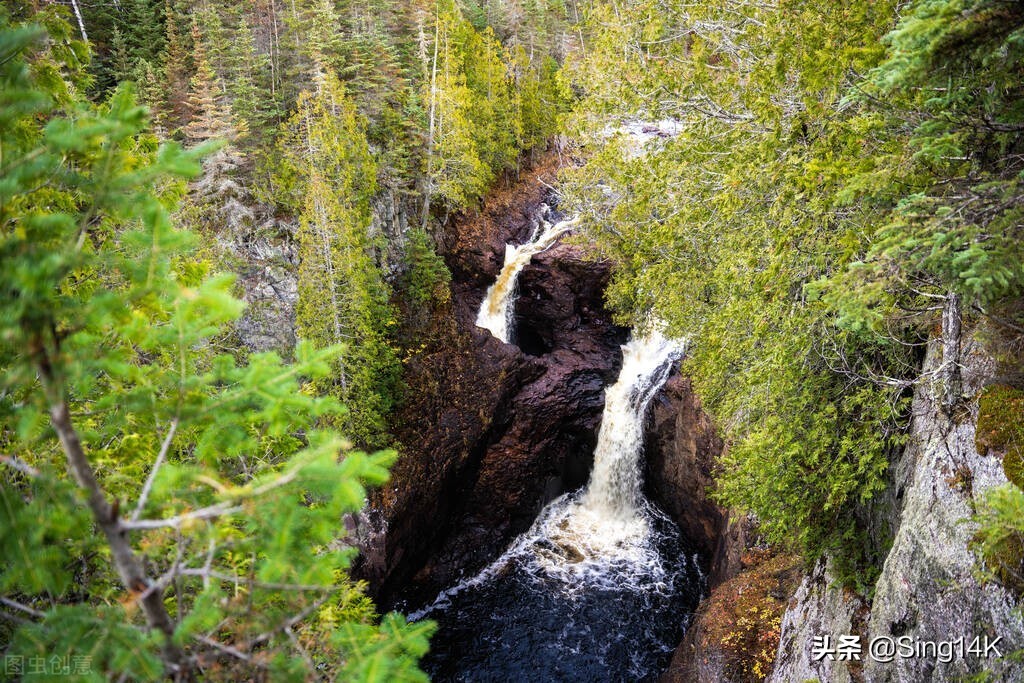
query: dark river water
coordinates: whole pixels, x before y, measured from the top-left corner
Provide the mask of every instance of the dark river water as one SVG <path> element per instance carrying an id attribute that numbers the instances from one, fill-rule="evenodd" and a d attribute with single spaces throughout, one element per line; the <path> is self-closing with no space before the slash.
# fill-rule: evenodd
<path id="1" fill-rule="evenodd" d="M 589 561 L 538 534 L 527 533 L 499 560 L 481 574 L 446 591 L 423 617 L 435 620 L 440 625 L 424 665 L 434 681 L 654 681 L 665 670 L 700 597 L 704 584 L 691 549 L 684 545 L 674 524 L 658 512 L 648 508 L 649 536 L 642 556 L 617 560 Z"/>
<path id="2" fill-rule="evenodd" d="M 642 494 L 643 425 L 647 407 L 684 351 L 685 342 L 668 339 L 654 326 L 622 346 L 623 362 L 617 381 L 608 388 L 589 481 L 584 489 L 557 499 L 544 508 L 529 530 L 518 537 L 504 554 L 475 576 L 443 591 L 431 605 L 409 617 L 434 619 L 440 625 L 424 665 L 435 681 L 653 681 L 664 671 L 702 594 L 703 582 L 694 552 L 681 538 L 677 527 Z M 499 315 L 506 303 L 496 306 Z"/>

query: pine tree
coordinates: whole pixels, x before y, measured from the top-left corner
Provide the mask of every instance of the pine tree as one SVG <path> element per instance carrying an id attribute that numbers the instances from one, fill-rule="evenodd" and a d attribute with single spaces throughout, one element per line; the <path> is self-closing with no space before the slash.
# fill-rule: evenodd
<path id="1" fill-rule="evenodd" d="M 273 123 L 279 115 L 268 87 L 271 77 L 269 56 L 257 51 L 252 31 L 247 18 L 243 13 L 237 17 L 237 23 L 230 40 L 227 61 L 228 72 L 226 76 L 227 88 L 231 101 L 231 108 L 239 129 L 255 137 L 256 144 L 269 144 L 267 138 L 273 129 Z"/>
<path id="2" fill-rule="evenodd" d="M 293 191 L 301 208 L 298 238 L 300 251 L 299 298 L 296 317 L 298 335 L 320 347 L 341 344 L 345 347 L 329 379 L 316 383 L 319 390 L 337 396 L 349 411 L 338 425 L 364 445 L 378 446 L 386 443 L 386 418 L 396 391 L 398 361 L 389 340 L 395 314 L 389 305 L 390 293 L 375 260 L 378 241 L 370 232 L 372 225 L 370 202 L 376 188 L 376 168 L 355 108 L 337 78 L 328 71 L 318 81 L 316 91 L 302 93 L 282 144 L 292 173 Z"/>
<path id="3" fill-rule="evenodd" d="M 481 131 L 473 126 L 477 121 L 488 124 L 473 111 L 479 102 L 467 83 L 465 68 L 467 57 L 465 39 L 472 30 L 454 4 L 438 2 L 436 11 L 430 68 L 424 99 L 429 103 L 429 122 L 424 219 L 425 229 L 430 197 L 435 192 L 452 207 L 467 207 L 480 198 L 494 177 L 493 172 L 482 157 L 478 135 Z M 486 131 L 490 128 L 484 127 L 480 137 L 486 141 Z"/>
<path id="4" fill-rule="evenodd" d="M 344 450 L 344 440 L 316 424 L 337 411 L 337 404 L 302 392 L 297 377 L 319 379 L 329 372 L 336 347 L 317 351 L 302 343 L 290 368 L 274 354 L 253 355 L 243 366 L 216 345 L 243 306 L 231 295 L 232 277 L 209 274 L 209 266 L 191 252 L 194 237 L 174 227 L 167 212 L 186 179 L 200 171 L 196 156 L 170 144 L 157 150 L 128 88 L 120 88 L 101 107 L 85 102 L 65 80 L 31 78 L 32 73 L 75 73 L 80 55 L 65 49 L 68 29 L 47 41 L 37 27 L 8 27 L 0 14 L 0 142 L 4 151 L 0 209 L 0 364 L 3 368 L 0 396 L 0 587 L 5 595 L 1 611 L 18 613 L 5 654 L 30 660 L 57 654 L 88 669 L 71 675 L 96 680 L 187 680 L 212 673 L 229 680 L 307 680 L 328 665 L 343 680 L 426 680 L 415 665 L 426 649 L 430 625 L 408 625 L 396 614 L 376 623 L 372 608 L 344 573 L 350 554 L 336 548 L 340 518 L 364 505 L 365 485 L 383 482 L 393 453 L 366 454 Z"/>
<path id="5" fill-rule="evenodd" d="M 514 88 L 517 116 L 520 121 L 520 135 L 517 145 L 519 149 L 532 151 L 544 149 L 551 138 L 558 133 L 561 119 L 568 111 L 566 104 L 571 100 L 558 79 L 559 66 L 553 58 L 545 56 L 537 60 L 531 60 L 525 50 L 520 46 L 515 48 L 513 56 Z"/>
<path id="6" fill-rule="evenodd" d="M 115 27 L 111 39 L 110 71 L 114 79 L 119 82 L 127 79 L 131 71 L 127 45 L 124 36 L 117 27 Z"/>
<path id="7" fill-rule="evenodd" d="M 129 43 L 131 62 L 136 63 L 141 60 L 155 61 L 165 47 L 164 41 L 166 32 L 162 15 L 163 7 L 159 0 L 128 0 L 123 3 L 121 30 L 125 32 L 130 36 Z"/>
<path id="8" fill-rule="evenodd" d="M 495 175 L 514 166 L 519 151 L 516 144 L 522 135 L 522 124 L 511 89 L 509 66 L 510 58 L 489 27 L 480 32 L 472 31 L 466 35 L 464 48 L 466 83 L 473 93 L 473 104 L 471 108 L 472 123 L 481 159 Z"/>
<path id="9" fill-rule="evenodd" d="M 166 107 L 164 89 L 165 83 L 151 63 L 146 60 L 140 60 L 135 66 L 130 80 L 136 84 L 137 88 L 139 101 L 150 109 L 152 121 L 157 133 L 162 137 L 166 131 L 162 129 L 163 112 Z"/>
<path id="10" fill-rule="evenodd" d="M 194 48 L 193 59 L 197 69 L 190 82 L 190 88 L 187 102 L 189 110 L 189 122 L 182 128 L 188 140 L 195 143 L 222 138 L 233 139 L 238 132 L 231 119 L 230 112 L 224 104 L 224 98 L 221 86 L 208 58 L 203 37 L 200 32 L 198 21 L 193 21 L 192 34 Z"/>
<path id="11" fill-rule="evenodd" d="M 291 3 L 285 15 L 284 23 L 287 28 L 284 49 L 291 61 L 284 70 L 286 78 L 284 86 L 292 95 L 287 99 L 296 99 L 299 92 L 314 87 L 317 82 L 329 70 L 335 73 L 344 68 L 343 57 L 344 53 L 340 19 L 336 10 L 333 0 L 297 0 Z"/>
<path id="12" fill-rule="evenodd" d="M 166 0 L 165 11 L 166 52 L 163 62 L 167 86 L 166 95 L 168 124 L 169 128 L 176 128 L 188 121 L 190 111 L 188 103 L 190 69 L 189 48 L 181 31 L 182 22 L 185 16 L 176 6 L 175 0 Z"/>

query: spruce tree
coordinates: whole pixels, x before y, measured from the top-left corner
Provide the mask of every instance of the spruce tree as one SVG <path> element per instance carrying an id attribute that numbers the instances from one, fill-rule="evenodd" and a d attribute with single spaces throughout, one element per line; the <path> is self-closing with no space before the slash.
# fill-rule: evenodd
<path id="1" fill-rule="evenodd" d="M 344 349 L 334 364 L 331 378 L 314 383 L 318 390 L 338 397 L 349 411 L 336 423 L 362 445 L 379 446 L 387 443 L 386 418 L 395 397 L 398 368 L 395 351 L 390 342 L 395 313 L 389 303 L 390 291 L 376 262 L 380 235 L 373 235 L 370 201 L 376 189 L 376 166 L 365 139 L 364 126 L 339 80 L 329 71 L 319 78 L 314 91 L 302 93 L 281 145 L 287 162 L 282 172 L 282 189 L 289 188 L 300 212 L 298 238 L 300 254 L 297 335 L 319 348 L 342 344 Z"/>
<path id="2" fill-rule="evenodd" d="M 182 128 L 189 142 L 197 143 L 215 139 L 232 139 L 237 133 L 230 116 L 230 112 L 225 105 L 222 88 L 209 60 L 204 39 L 200 31 L 198 22 L 194 20 L 192 25 L 193 59 L 196 68 L 191 80 L 187 102 L 189 110 L 189 122 Z"/>
<path id="3" fill-rule="evenodd" d="M 190 74 L 192 69 L 189 46 L 181 28 L 187 15 L 177 5 L 177 0 L 166 0 L 164 9 L 165 17 L 166 50 L 163 60 L 166 83 L 166 95 L 168 127 L 176 128 L 188 121 L 189 113 L 188 99 Z"/>
<path id="4" fill-rule="evenodd" d="M 383 482 L 394 453 L 365 454 L 346 450 L 343 438 L 321 426 L 340 406 L 301 391 L 299 377 L 319 380 L 329 374 L 338 349 L 299 345 L 293 367 L 273 354 L 254 355 L 242 366 L 216 344 L 243 306 L 231 293 L 233 277 L 214 274 L 192 251 L 196 238 L 172 224 L 168 212 L 186 179 L 199 172 L 198 154 L 169 145 L 159 147 L 146 131 L 146 111 L 136 105 L 128 88 L 119 88 L 103 105 L 91 105 L 55 73 L 75 74 L 81 54 L 66 50 L 68 30 L 44 42 L 44 32 L 32 26 L 9 27 L 0 15 L 0 142 L 4 151 L 0 189 L 0 446 L 0 579 L 6 655 L 48 662 L 58 652 L 79 680 L 253 679 L 310 680 L 328 668 L 344 680 L 426 680 L 415 665 L 426 649 L 429 625 L 408 626 L 395 614 L 377 623 L 372 608 L 344 573 L 351 554 L 337 545 L 341 516 L 364 505 L 365 485 Z"/>
<path id="5" fill-rule="evenodd" d="M 482 157 L 477 131 L 474 127 L 476 98 L 467 81 L 465 66 L 467 58 L 465 38 L 472 30 L 454 3 L 438 2 L 436 10 L 429 81 L 425 85 L 424 99 L 429 103 L 429 127 L 426 166 L 427 200 L 435 192 L 452 207 L 469 206 L 479 199 L 494 177 L 493 172 Z"/>

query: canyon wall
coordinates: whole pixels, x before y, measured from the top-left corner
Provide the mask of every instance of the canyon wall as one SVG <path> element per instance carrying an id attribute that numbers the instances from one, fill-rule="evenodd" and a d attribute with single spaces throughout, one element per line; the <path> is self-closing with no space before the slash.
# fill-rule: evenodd
<path id="1" fill-rule="evenodd" d="M 1024 631 L 1017 599 L 997 583 L 983 581 L 981 564 L 969 547 L 977 525 L 970 520 L 985 492 L 1006 482 L 998 453 L 979 453 L 974 439 L 978 415 L 977 395 L 995 374 L 995 365 L 976 336 L 964 345 L 960 363 L 964 393 L 958 409 L 949 414 L 942 408 L 941 342 L 930 343 L 922 372 L 922 381 L 915 390 L 908 443 L 890 468 L 890 484 L 878 507 L 882 522 L 896 531 L 889 552 L 869 597 L 838 585 L 823 561 L 801 578 L 800 561 L 783 555 L 773 557 L 747 547 L 752 539 L 721 537 L 719 542 L 742 558 L 720 577 L 725 579 L 701 605 L 663 680 L 667 683 L 712 683 L 769 679 L 774 682 L 817 681 L 828 683 L 962 680 L 973 675 L 990 676 L 984 680 L 1023 681 L 1024 669 L 1016 659 L 921 656 L 872 659 L 868 646 L 875 638 L 930 642 L 1001 638 L 997 647 L 1003 655 L 1024 649 Z M 858 636 L 862 647 L 859 657 L 841 661 L 838 657 L 816 656 L 814 642 L 828 635 L 834 645 L 840 636 Z M 744 628 L 740 619 L 757 621 L 756 613 L 781 615 Z M 769 657 L 762 650 L 767 644 L 777 643 Z M 768 665 L 758 668 L 759 658 Z"/>
<path id="2" fill-rule="evenodd" d="M 998 648 L 1004 655 L 1024 648 L 1024 627 L 1015 598 L 999 584 L 981 581 L 978 560 L 968 546 L 977 527 L 970 519 L 984 492 L 1007 482 L 998 456 L 993 453 L 980 454 L 974 441 L 978 412 L 976 396 L 993 375 L 995 366 L 976 337 L 966 344 L 960 359 L 964 396 L 959 410 L 951 416 L 942 410 L 942 390 L 937 378 L 942 361 L 941 343 L 930 344 L 923 371 L 924 379 L 915 392 L 909 443 L 893 467 L 890 489 L 896 533 L 870 600 L 834 586 L 826 566 L 820 565 L 804 579 L 786 613 L 772 682 L 814 679 L 840 683 L 851 681 L 956 681 L 986 670 L 997 681 L 1024 681 L 1024 669 L 1019 661 L 953 656 L 949 662 L 933 656 L 895 658 L 890 663 L 871 659 L 867 645 L 875 638 L 906 638 L 919 642 L 965 639 L 967 645 L 976 637 L 1001 638 Z M 860 662 L 815 658 L 811 649 L 814 636 L 860 635 L 864 650 Z"/>
<path id="3" fill-rule="evenodd" d="M 616 375 L 627 330 L 614 325 L 601 297 L 609 275 L 609 265 L 587 261 L 575 247 L 561 244 L 536 257 L 521 275 L 517 316 L 522 322 L 521 347 L 502 343 L 474 325 L 476 309 L 502 266 L 506 242 L 520 243 L 530 238 L 541 204 L 548 198 L 554 167 L 545 163 L 493 193 L 479 213 L 451 218 L 444 236 L 444 258 L 452 273 L 451 300 L 435 306 L 429 315 L 409 316 L 418 327 L 412 332 L 423 343 L 404 363 L 405 400 L 394 419 L 401 455 L 385 488 L 373 494 L 369 511 L 351 525 L 364 550 L 356 569 L 383 606 L 420 604 L 467 572 L 474 572 L 496 556 L 514 536 L 527 529 L 545 502 L 586 481 L 602 407 L 604 388 Z"/>
<path id="4" fill-rule="evenodd" d="M 542 202 L 550 202 L 555 168 L 550 160 L 493 193 L 478 214 L 452 217 L 444 234 L 443 255 L 452 274 L 451 299 L 425 314 L 407 316 L 419 326 L 413 333 L 424 343 L 405 363 L 406 400 L 394 420 L 402 454 L 385 489 L 374 493 L 368 510 L 349 525 L 364 553 L 355 567 L 382 606 L 413 608 L 434 597 L 438 590 L 482 568 L 532 523 L 539 510 L 557 495 L 585 484 L 592 462 L 606 388 L 617 376 L 628 331 L 614 324 L 602 296 L 610 275 L 610 264 L 593 260 L 569 239 L 536 256 L 519 277 L 514 344 L 503 344 L 474 324 L 478 306 L 503 265 L 506 243 L 520 244 L 530 239 Z M 676 374 L 656 397 L 647 422 L 647 494 L 674 518 L 700 553 L 705 572 L 724 577 L 738 563 L 738 544 L 722 543 L 728 517 L 708 497 L 713 462 L 722 445 L 685 379 Z"/>

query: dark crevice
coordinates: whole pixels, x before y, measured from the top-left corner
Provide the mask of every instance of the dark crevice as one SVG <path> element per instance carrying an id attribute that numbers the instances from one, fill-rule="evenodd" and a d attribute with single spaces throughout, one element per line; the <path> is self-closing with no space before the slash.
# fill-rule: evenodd
<path id="1" fill-rule="evenodd" d="M 549 332 L 545 334 L 539 329 L 534 327 L 521 318 L 517 318 L 514 336 L 514 342 L 525 354 L 536 357 L 547 355 L 554 350 L 554 343 Z"/>

